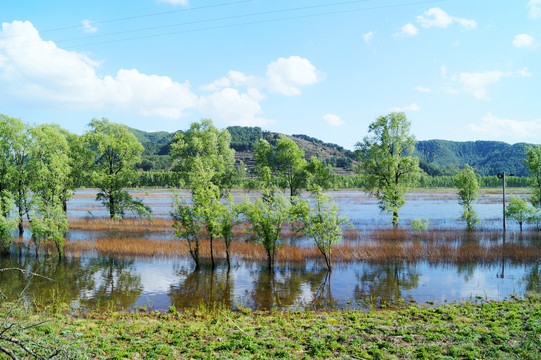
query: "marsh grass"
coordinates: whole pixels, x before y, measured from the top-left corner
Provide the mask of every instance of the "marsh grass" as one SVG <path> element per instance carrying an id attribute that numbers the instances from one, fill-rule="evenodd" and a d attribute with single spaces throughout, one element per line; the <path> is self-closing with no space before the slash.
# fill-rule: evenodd
<path id="1" fill-rule="evenodd" d="M 378 230 L 365 234 L 352 230 L 346 233 L 343 242 L 335 246 L 332 253 L 333 261 L 338 263 L 359 262 L 394 262 L 398 261 L 413 262 L 427 261 L 431 263 L 494 262 L 504 260 L 529 262 L 538 260 L 541 256 L 541 235 L 535 232 L 524 235 L 510 235 L 507 242 L 502 241 L 502 233 L 486 231 L 474 233 L 470 232 L 442 231 L 431 230 L 420 234 L 404 230 Z M 65 246 L 66 255 L 79 256 L 88 252 L 94 252 L 101 255 L 130 256 L 172 258 L 188 256 L 188 247 L 186 241 L 172 238 L 154 239 L 132 236 L 114 236 L 100 237 L 92 241 L 79 241 L 67 242 Z M 267 259 L 263 246 L 245 241 L 246 237 L 240 229 L 236 229 L 238 240 L 233 242 L 230 249 L 232 257 L 237 259 L 261 261 Z M 317 248 L 311 245 L 301 246 L 286 244 L 281 246 L 277 253 L 277 262 L 299 262 L 320 259 L 321 255 Z M 214 256 L 222 261 L 226 259 L 225 244 L 221 241 L 214 241 Z M 208 239 L 201 240 L 200 255 L 202 259 L 210 259 L 210 243 Z M 54 253 L 54 247 L 45 246 L 44 251 Z"/>

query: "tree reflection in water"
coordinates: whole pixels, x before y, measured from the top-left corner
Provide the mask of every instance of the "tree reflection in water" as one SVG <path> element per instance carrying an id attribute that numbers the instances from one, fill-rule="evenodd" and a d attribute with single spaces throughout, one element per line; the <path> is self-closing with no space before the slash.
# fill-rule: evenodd
<path id="1" fill-rule="evenodd" d="M 137 300 L 143 292 L 143 288 L 140 275 L 133 273 L 134 259 L 120 259 L 112 257 L 101 257 L 90 260 L 89 269 L 90 267 L 94 279 L 97 283 L 85 299 L 85 302 L 104 304 L 112 304 L 124 309 L 131 307 Z"/>
<path id="2" fill-rule="evenodd" d="M 370 264 L 366 266 L 363 272 L 356 272 L 356 278 L 358 282 L 354 289 L 354 296 L 355 300 L 360 300 L 364 307 L 373 303 L 377 306 L 381 306 L 386 303 L 391 304 L 402 298 L 402 290 L 410 290 L 418 287 L 420 274 L 416 269 L 416 264 L 398 263 L 390 263 L 388 264 Z"/>
<path id="3" fill-rule="evenodd" d="M 107 305 L 111 303 L 126 308 L 131 307 L 136 301 L 143 291 L 140 276 L 132 274 L 134 260 L 121 260 L 110 258 L 94 258 L 87 260 L 76 258 L 38 258 L 31 256 L 15 256 L 10 258 L 0 258 L 0 268 L 17 268 L 24 269 L 51 279 L 53 281 L 38 277 L 33 277 L 27 273 L 15 272 L 0 272 L 0 283 L 4 294 L 10 299 L 16 299 L 28 283 L 31 282 L 24 295 L 26 299 L 32 299 L 36 302 L 45 305 L 58 301 L 68 302 L 80 301 L 83 306 L 93 307 L 100 305 Z"/>
<path id="4" fill-rule="evenodd" d="M 232 303 L 233 279 L 229 270 L 225 267 L 219 266 L 214 269 L 203 265 L 199 270 L 192 271 L 188 270 L 181 270 L 178 274 L 181 278 L 179 285 L 171 285 L 169 294 L 172 305 L 178 308 L 183 308 L 197 306 L 201 304 L 212 307 L 218 303 L 226 307 L 231 307 Z"/>

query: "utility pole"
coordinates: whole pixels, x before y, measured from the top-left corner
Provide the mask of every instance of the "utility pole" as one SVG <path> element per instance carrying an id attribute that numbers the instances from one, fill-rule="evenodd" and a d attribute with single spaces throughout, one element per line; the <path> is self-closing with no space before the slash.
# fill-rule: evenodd
<path id="1" fill-rule="evenodd" d="M 505 176 L 506 176 L 505 171 L 501 171 L 503 172 L 497 174 L 498 179 L 502 179 L 503 181 L 503 231 L 505 234 L 506 230 L 506 208 L 505 189 L 506 189 Z M 508 176 L 514 176 L 514 174 L 510 173 L 512 174 L 508 174 Z"/>

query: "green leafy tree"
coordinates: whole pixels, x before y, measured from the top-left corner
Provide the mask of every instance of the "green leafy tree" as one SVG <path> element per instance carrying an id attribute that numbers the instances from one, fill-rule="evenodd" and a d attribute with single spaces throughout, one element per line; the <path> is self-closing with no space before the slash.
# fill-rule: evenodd
<path id="1" fill-rule="evenodd" d="M 0 256 L 3 255 L 9 254 L 11 247 L 13 243 L 13 233 L 16 228 L 18 223 L 17 219 L 13 210 L 13 202 L 11 196 L 8 191 L 5 190 L 0 193 L 3 202 L 8 209 L 4 212 L 0 213 Z"/>
<path id="2" fill-rule="evenodd" d="M 526 153 L 525 164 L 530 174 L 530 180 L 532 192 L 531 203 L 536 207 L 541 207 L 541 146 L 537 145 L 529 148 Z"/>
<path id="3" fill-rule="evenodd" d="M 52 241 L 55 245 L 60 256 L 63 256 L 64 235 L 68 229 L 67 217 L 62 205 L 70 191 L 70 176 L 71 172 L 68 141 L 60 131 L 58 126 L 52 125 L 40 125 L 29 130 L 32 140 L 32 145 L 30 149 L 30 180 L 29 185 L 33 195 L 31 208 L 33 215 L 30 222 L 30 226 L 37 251 L 43 241 Z"/>
<path id="4" fill-rule="evenodd" d="M 456 187 L 458 188 L 458 194 L 460 198 L 459 202 L 463 207 L 462 219 L 467 222 L 467 229 L 471 231 L 474 229 L 475 225 L 479 223 L 479 219 L 473 207 L 474 202 L 477 200 L 479 187 L 477 176 L 472 168 L 467 163 L 464 168 L 457 173 L 455 180 Z"/>
<path id="5" fill-rule="evenodd" d="M 31 145 L 31 139 L 28 133 L 28 127 L 18 119 L 4 115 L 0 115 L 0 191 L 7 191 L 12 194 L 17 209 L 19 234 L 22 235 L 24 231 L 23 224 L 23 217 L 28 214 L 28 198 L 29 162 L 30 158 L 29 153 Z M 9 208 L 4 200 L 0 198 L 0 210 L 5 217 Z"/>
<path id="6" fill-rule="evenodd" d="M 527 221 L 529 216 L 532 212 L 532 210 L 523 199 L 519 198 L 521 197 L 512 196 L 509 203 L 506 208 L 505 216 L 513 219 L 517 221 L 520 227 L 521 233 L 523 229 L 523 222 Z"/>
<path id="7" fill-rule="evenodd" d="M 313 204 L 312 208 L 307 201 L 300 201 L 291 209 L 292 215 L 292 222 L 300 223 L 300 226 L 295 229 L 313 239 L 315 244 L 323 256 L 326 266 L 330 272 L 332 269 L 332 258 L 331 258 L 333 246 L 341 242 L 343 231 L 341 226 L 350 224 L 348 218 L 339 216 L 339 211 L 338 207 L 330 195 L 323 193 L 319 188 L 312 192 Z"/>
<path id="8" fill-rule="evenodd" d="M 380 209 L 392 215 L 392 223 L 395 228 L 398 226 L 399 218 L 398 210 L 405 204 L 404 194 L 416 184 L 420 173 L 418 159 L 412 155 L 416 141 L 414 136 L 410 134 L 410 124 L 403 112 L 394 112 L 384 116 L 378 117 L 375 122 L 371 123 L 368 130 L 368 134 L 363 140 L 355 145 L 360 162 L 360 167 L 357 171 L 365 174 L 366 180 L 365 190 L 375 195 L 379 200 Z"/>
<path id="9" fill-rule="evenodd" d="M 292 199 L 300 194 L 301 190 L 306 187 L 308 175 L 306 169 L 307 162 L 304 158 L 304 151 L 300 150 L 297 144 L 293 140 L 286 136 L 280 135 L 275 147 L 276 157 L 276 166 L 281 182 L 289 189 L 290 199 Z"/>
<path id="10" fill-rule="evenodd" d="M 318 187 L 324 189 L 329 189 L 332 185 L 332 169 L 331 165 L 327 166 L 316 157 L 311 157 L 310 161 L 307 164 L 306 169 L 309 176 L 309 187 Z"/>
<path id="11" fill-rule="evenodd" d="M 219 206 L 218 218 L 219 226 L 220 231 L 218 232 L 224 241 L 226 249 L 226 257 L 228 269 L 230 269 L 231 265 L 230 256 L 230 248 L 232 243 L 234 239 L 233 228 L 238 222 L 238 207 L 235 205 L 231 196 L 229 196 L 226 203 L 220 203 Z"/>
<path id="12" fill-rule="evenodd" d="M 127 211 L 132 211 L 140 216 L 149 216 L 151 209 L 144 205 L 141 200 L 134 200 L 124 188 L 130 185 L 136 175 L 135 167 L 141 160 L 141 155 L 144 149 L 137 139 L 125 125 L 112 123 L 105 119 L 100 120 L 94 119 L 89 124 L 90 130 L 83 135 L 84 144 L 91 151 L 92 157 L 92 179 L 99 189 L 96 199 L 102 202 L 109 212 L 111 218 L 122 218 Z"/>
<path id="13" fill-rule="evenodd" d="M 235 151 L 230 148 L 231 136 L 228 131 L 224 129 L 220 131 L 215 127 L 210 119 L 204 119 L 199 122 L 192 123 L 190 129 L 183 133 L 177 133 L 173 139 L 170 147 L 172 156 L 176 161 L 175 169 L 183 175 L 186 184 L 192 189 L 198 182 L 198 175 L 194 173 L 195 166 L 201 166 L 210 176 L 211 181 L 222 192 L 230 186 L 234 173 Z"/>
<path id="14" fill-rule="evenodd" d="M 173 210 L 171 213 L 174 222 L 173 227 L 177 238 L 186 240 L 188 244 L 188 250 L 195 263 L 195 270 L 200 270 L 200 239 L 202 227 L 202 221 L 200 216 L 195 211 L 195 206 L 188 202 L 185 198 L 176 195 L 173 205 Z"/>
<path id="15" fill-rule="evenodd" d="M 280 245 L 280 234 L 283 225 L 289 218 L 290 202 L 282 195 L 277 195 L 267 189 L 262 198 L 258 198 L 252 202 L 245 202 L 241 204 L 241 211 L 250 223 L 251 241 L 262 244 L 267 255 L 267 263 L 269 271 L 274 269 L 276 253 Z"/>
<path id="16" fill-rule="evenodd" d="M 221 208 L 220 199 L 227 193 L 226 189 L 230 188 L 234 174 L 234 150 L 230 148 L 231 136 L 227 130 L 218 130 L 209 119 L 204 119 L 199 123 L 192 123 L 190 129 L 184 133 L 177 133 L 174 138 L 171 147 L 172 156 L 177 160 L 177 170 L 181 172 L 185 181 L 191 188 L 193 205 L 193 211 L 195 218 L 203 220 L 210 242 L 211 268 L 215 267 L 213 244 L 215 237 L 220 236 L 220 226 L 218 219 Z"/>

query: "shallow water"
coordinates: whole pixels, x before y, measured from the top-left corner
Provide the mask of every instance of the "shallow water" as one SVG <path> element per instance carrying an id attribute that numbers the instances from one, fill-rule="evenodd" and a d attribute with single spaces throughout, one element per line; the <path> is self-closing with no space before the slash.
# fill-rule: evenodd
<path id="1" fill-rule="evenodd" d="M 75 258 L 47 259 L 42 255 L 35 257 L 27 230 L 22 245 L 13 249 L 11 256 L 0 259 L 0 268 L 16 267 L 30 270 L 53 279 L 33 278 L 25 296 L 45 304 L 56 298 L 78 307 L 117 306 L 121 308 L 148 307 L 164 311 L 171 305 L 181 308 L 219 303 L 227 307 L 275 308 L 292 309 L 308 307 L 318 309 L 380 306 L 403 299 L 419 303 L 455 301 L 474 299 L 501 300 L 512 296 L 523 297 L 525 292 L 541 292 L 540 260 L 525 262 L 512 262 L 505 258 L 493 262 L 443 263 L 415 262 L 368 263 L 362 262 L 337 264 L 330 273 L 316 260 L 279 264 L 272 274 L 266 268 L 266 263 L 233 259 L 231 271 L 221 262 L 214 271 L 204 265 L 200 271 L 194 272 L 191 258 L 124 258 L 101 256 L 91 253 Z M 461 208 L 454 193 L 408 193 L 406 205 L 401 209 L 400 227 L 407 228 L 413 218 L 428 218 L 432 228 L 463 229 L 464 223 L 458 220 Z M 389 228 L 389 215 L 380 212 L 375 200 L 358 191 L 342 191 L 332 193 L 343 214 L 347 214 L 356 228 L 368 231 L 380 228 Z M 107 217 L 107 212 L 95 200 L 93 190 L 78 191 L 68 205 L 68 217 Z M 481 196 L 476 206 L 484 230 L 499 230 L 501 226 L 501 194 L 489 194 Z M 173 198 L 172 190 L 134 192 L 151 206 L 155 216 L 168 218 Z M 11 272 L 0 272 L 0 290 L 10 298 L 16 298 L 29 280 L 29 275 Z M 108 233 L 73 231 L 68 234 L 71 241 L 92 241 Z M 510 235 L 511 240 L 530 246 L 541 246 L 534 237 L 519 238 Z M 141 234 L 149 238 L 163 238 L 171 234 Z M 512 234 L 518 230 L 518 225 L 508 222 L 508 230 Z M 234 197 L 238 199 L 256 194 L 236 192 Z M 479 232 L 479 238 L 472 241 L 484 242 L 483 232 Z M 299 242 L 306 245 L 310 241 L 305 239 Z M 289 239 L 292 244 L 300 241 Z"/>

